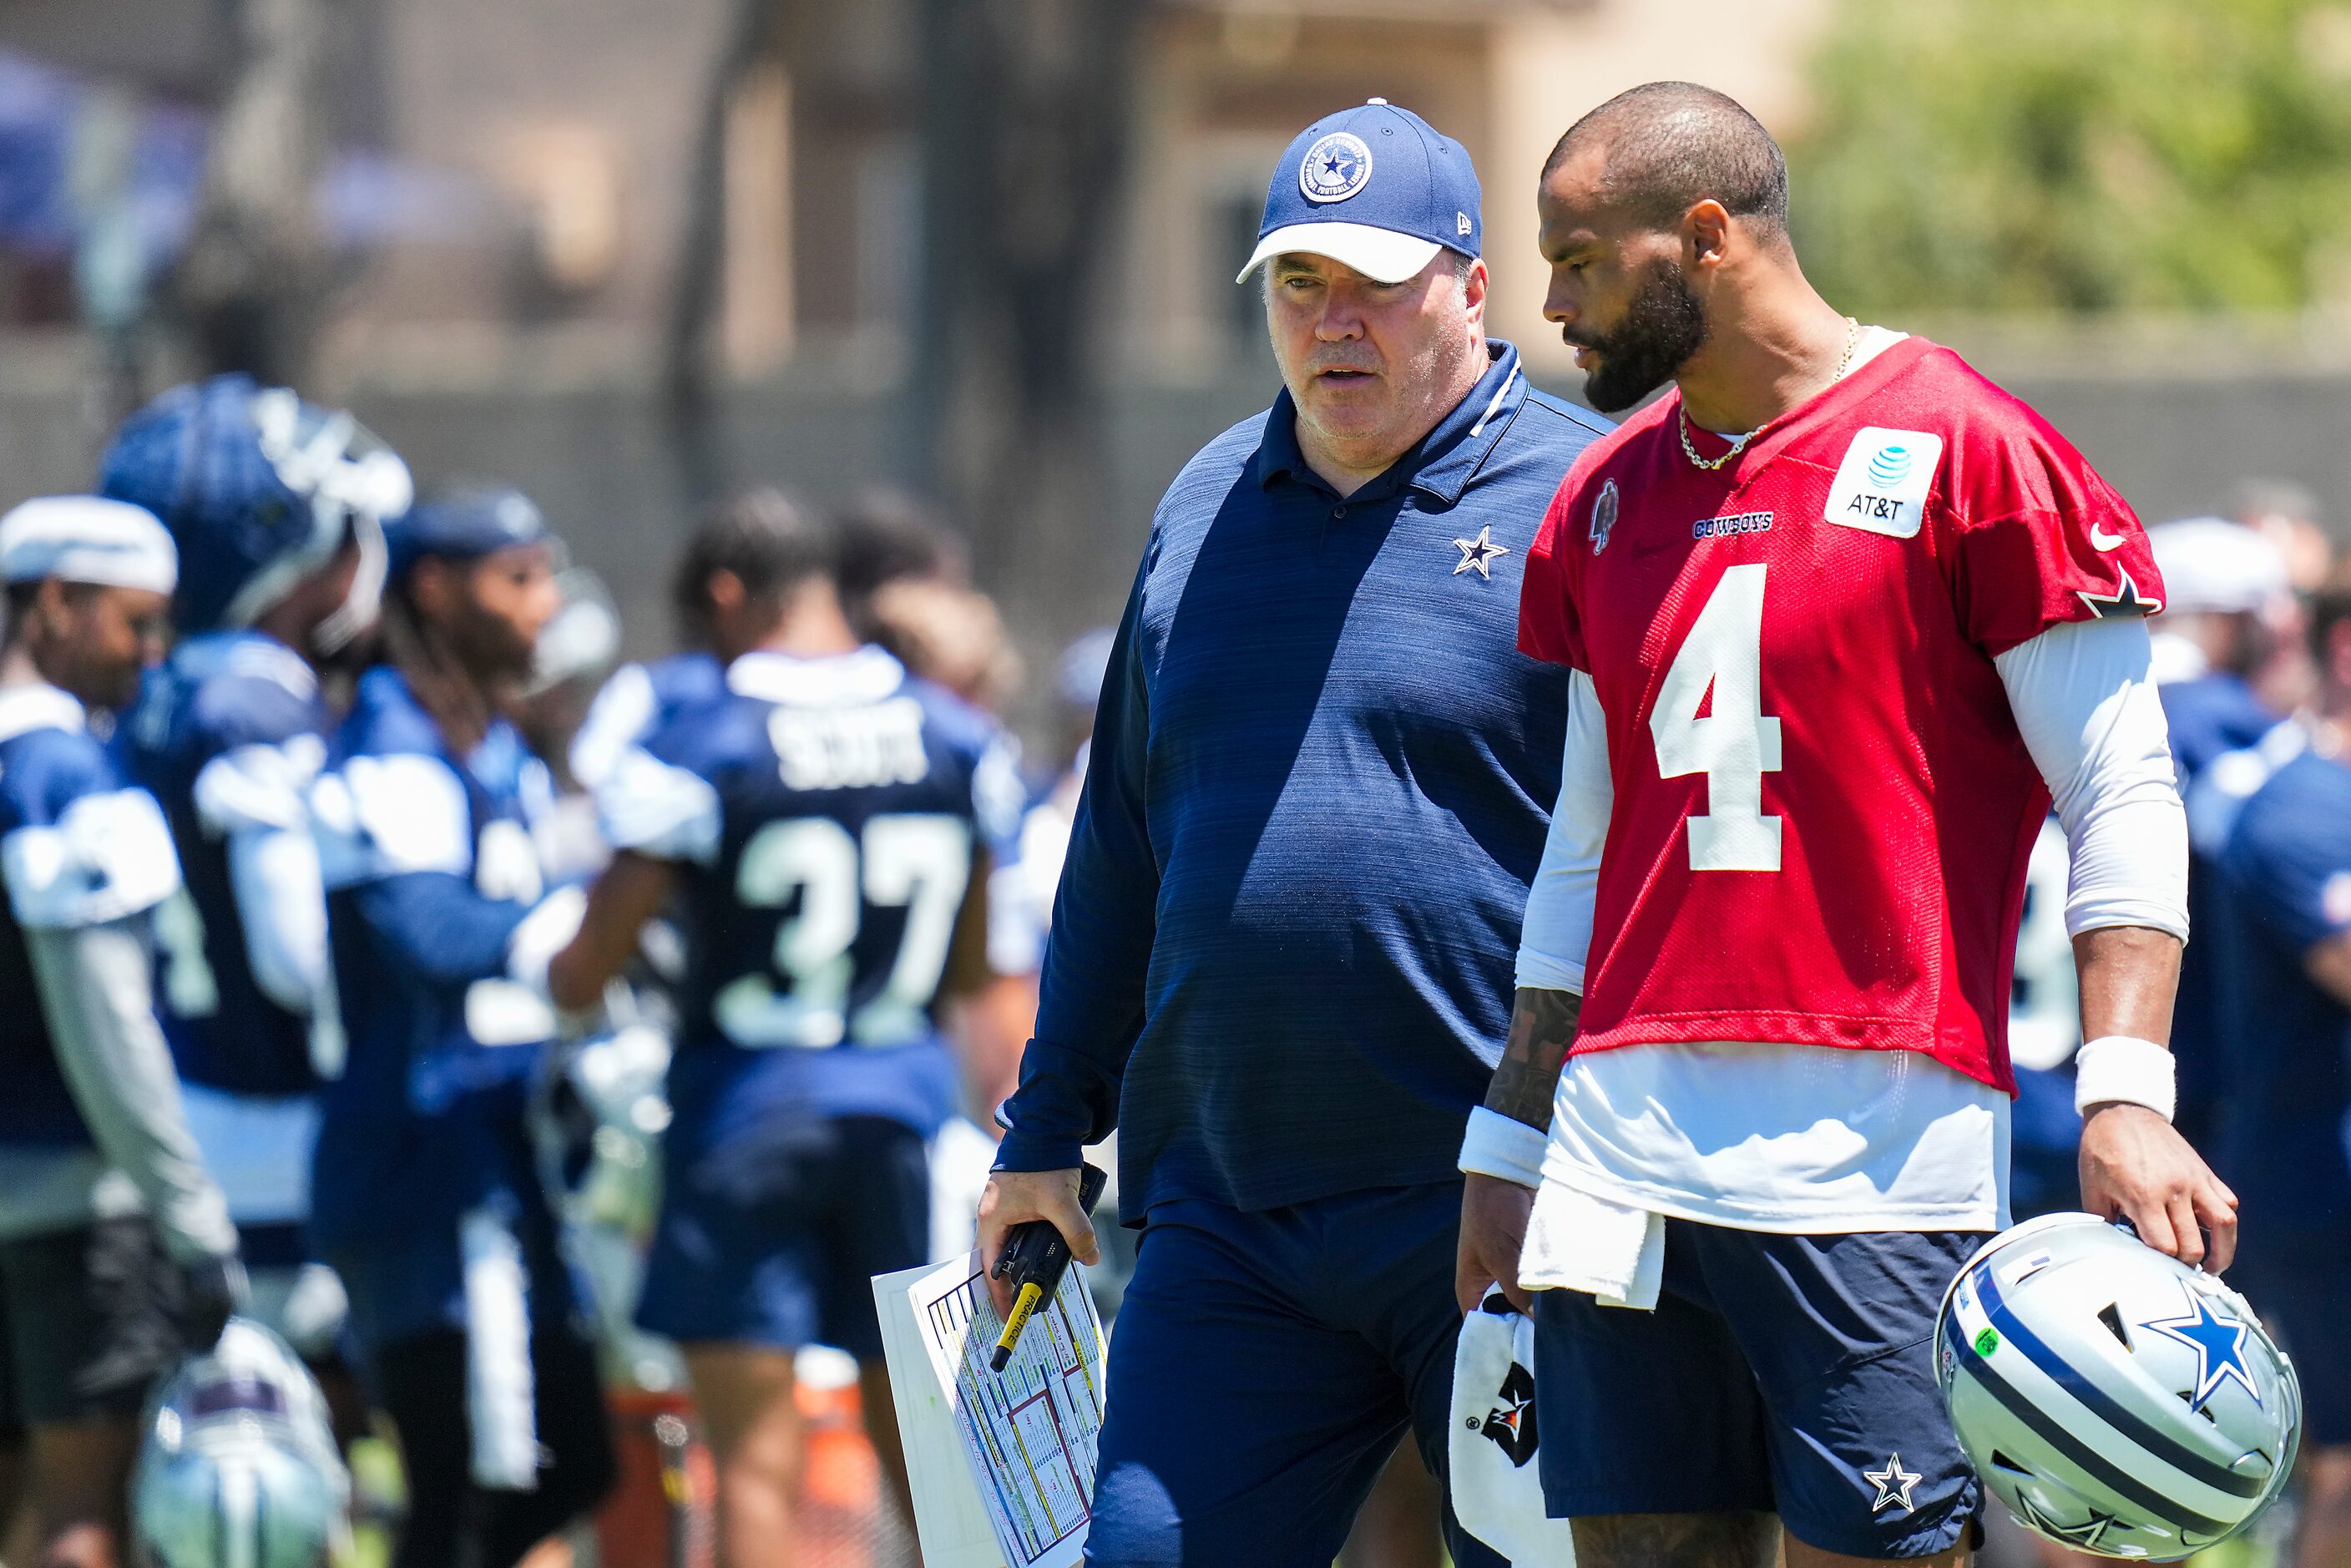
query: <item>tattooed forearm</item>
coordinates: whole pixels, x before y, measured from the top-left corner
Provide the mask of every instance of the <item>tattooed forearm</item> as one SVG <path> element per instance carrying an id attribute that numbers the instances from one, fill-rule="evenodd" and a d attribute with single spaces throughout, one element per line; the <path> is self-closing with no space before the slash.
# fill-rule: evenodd
<path id="1" fill-rule="evenodd" d="M 1549 1129 L 1558 1080 L 1578 1029 L 1582 997 L 1562 990 L 1521 988 L 1517 991 L 1508 1040 L 1484 1103 L 1487 1108 L 1540 1129 Z"/>

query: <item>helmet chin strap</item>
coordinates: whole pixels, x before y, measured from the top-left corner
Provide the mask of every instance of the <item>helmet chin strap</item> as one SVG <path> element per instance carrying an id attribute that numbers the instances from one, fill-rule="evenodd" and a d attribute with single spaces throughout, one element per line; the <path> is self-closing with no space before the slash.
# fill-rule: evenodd
<path id="1" fill-rule="evenodd" d="M 354 538 L 359 546 L 360 557 L 353 580 L 342 604 L 318 623 L 310 637 L 315 653 L 329 658 L 344 651 L 377 622 L 388 570 L 388 551 L 381 523 L 371 512 L 355 510 L 351 515 Z"/>

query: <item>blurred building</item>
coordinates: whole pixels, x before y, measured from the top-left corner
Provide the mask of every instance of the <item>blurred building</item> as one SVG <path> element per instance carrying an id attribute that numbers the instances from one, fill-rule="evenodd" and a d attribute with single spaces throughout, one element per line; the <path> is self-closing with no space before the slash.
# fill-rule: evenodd
<path id="1" fill-rule="evenodd" d="M 166 267 L 192 214 L 207 134 L 236 55 L 223 21 L 258 5 L 307 7 L 331 29 L 319 220 L 347 267 L 316 391 L 351 401 L 434 477 L 498 474 L 529 486 L 620 592 L 639 647 L 664 635 L 653 567 L 682 523 L 657 402 L 659 364 L 705 122 L 717 125 L 725 215 L 717 335 L 729 378 L 723 419 L 740 467 L 822 496 L 906 472 L 900 388 L 920 371 L 922 0 L 764 0 L 784 22 L 770 59 L 718 109 L 710 87 L 744 0 L 0 0 L 0 501 L 82 483 L 102 426 L 84 322 Z M 1128 169 L 1111 211 L 1120 256 L 1100 307 L 1108 383 L 1108 495 L 1070 585 L 998 584 L 1032 650 L 1115 612 L 1154 499 L 1186 455 L 1273 390 L 1255 291 L 1231 282 L 1253 236 L 1266 175 L 1287 138 L 1314 116 L 1378 94 L 1418 111 L 1469 145 L 1484 178 L 1493 332 L 1521 343 L 1538 377 L 1571 390 L 1575 378 L 1541 312 L 1532 195 L 1544 153 L 1576 115 L 1628 84 L 1670 75 L 1722 87 L 1783 133 L 1802 122 L 1810 56 L 1831 0 L 1139 0 Z M 1944 335 L 2047 409 L 2152 516 L 2212 507 L 2244 473 L 2295 479 L 2351 516 L 2351 450 L 2331 434 L 2351 416 L 2351 332 L 2283 322 L 2265 339 L 2226 323 L 2019 330 L 1903 321 Z"/>
<path id="2" fill-rule="evenodd" d="M 661 329 L 705 97 L 737 0 L 344 0 L 333 5 L 337 160 L 322 196 L 337 235 L 368 257 L 347 319 L 346 353 L 454 368 L 471 364 L 503 335 L 564 329 L 617 356 L 643 352 Z M 1155 376 L 1198 381 L 1256 344 L 1254 302 L 1230 277 L 1253 239 L 1267 171 L 1289 136 L 1313 116 L 1378 94 L 1416 110 L 1469 145 L 1484 172 L 1503 320 L 1536 316 L 1531 195 L 1541 152 L 1577 112 L 1673 60 L 1677 70 L 1726 87 L 1776 121 L 1796 112 L 1798 68 L 1825 0 L 1171 0 L 1144 15 L 1124 211 L 1122 287 L 1106 308 Z M 917 0 L 787 6 L 776 64 L 735 98 L 727 116 L 725 342 L 737 371 L 770 372 L 795 355 L 901 354 L 914 310 L 919 216 Z M 49 124 L 58 173 L 50 193 L 25 192 L 24 159 L 1 158 L 33 206 L 70 206 L 72 144 L 88 128 L 72 81 L 131 92 L 165 110 L 197 115 L 219 97 L 231 57 L 219 0 L 14 0 L 0 8 L 0 51 L 59 72 L 46 104 L 33 83 L 0 90 L 0 116 Z M 69 293 L 21 291 L 7 314 L 17 322 L 63 319 Z M 3 220 L 7 249 L 26 262 L 22 225 Z"/>

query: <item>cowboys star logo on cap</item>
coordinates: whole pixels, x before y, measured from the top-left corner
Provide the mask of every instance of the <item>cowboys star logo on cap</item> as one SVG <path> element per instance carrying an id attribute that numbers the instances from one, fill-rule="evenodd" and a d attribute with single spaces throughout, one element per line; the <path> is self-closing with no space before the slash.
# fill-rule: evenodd
<path id="1" fill-rule="evenodd" d="M 1364 189 L 1374 167 L 1370 148 L 1362 139 L 1348 131 L 1333 131 L 1313 142 L 1301 162 L 1299 180 L 1301 193 L 1312 202 L 1326 204 L 1348 199 Z"/>

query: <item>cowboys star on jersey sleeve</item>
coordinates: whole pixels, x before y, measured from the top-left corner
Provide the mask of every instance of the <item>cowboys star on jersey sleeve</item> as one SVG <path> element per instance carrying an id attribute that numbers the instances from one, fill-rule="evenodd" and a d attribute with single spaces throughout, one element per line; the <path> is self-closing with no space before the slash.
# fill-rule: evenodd
<path id="1" fill-rule="evenodd" d="M 1949 451 L 1938 481 L 1940 505 L 1927 507 L 1950 530 L 1946 569 L 1963 629 L 1986 653 L 1998 655 L 2058 623 L 2095 619 L 2144 617 L 2163 609 L 2164 588 L 2145 530 L 2130 507 L 2065 438 L 2031 409 L 1945 353 L 1921 369 L 1928 379 L 1960 382 L 1950 388 Z"/>

